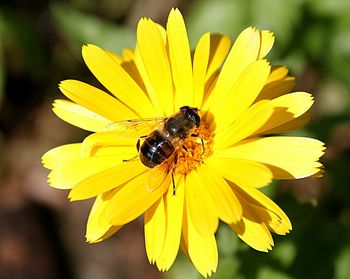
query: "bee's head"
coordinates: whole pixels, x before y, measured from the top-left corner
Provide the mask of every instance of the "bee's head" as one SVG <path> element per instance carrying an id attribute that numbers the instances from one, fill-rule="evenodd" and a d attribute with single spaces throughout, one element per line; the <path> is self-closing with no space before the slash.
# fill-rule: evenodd
<path id="1" fill-rule="evenodd" d="M 192 108 L 188 106 L 184 106 L 180 108 L 180 112 L 182 112 L 185 116 L 187 118 L 191 120 L 197 128 L 199 127 L 200 123 L 200 117 L 198 113 L 198 108 Z"/>

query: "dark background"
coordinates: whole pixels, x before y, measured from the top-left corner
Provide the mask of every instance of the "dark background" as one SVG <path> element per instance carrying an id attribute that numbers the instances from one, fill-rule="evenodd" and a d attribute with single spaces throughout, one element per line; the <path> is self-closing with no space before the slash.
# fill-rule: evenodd
<path id="1" fill-rule="evenodd" d="M 174 1 L 152 0 L 105 0 L 35 1 L 15 0 L 0 1 L 0 234 L 0 278 L 100 278 L 201 278 L 194 268 L 181 253 L 169 273 L 161 273 L 147 262 L 145 253 L 142 220 L 137 220 L 126 226 L 116 235 L 102 243 L 89 245 L 85 243 L 85 225 L 92 201 L 68 203 L 67 192 L 49 188 L 46 181 L 47 172 L 40 164 L 41 155 L 54 146 L 82 140 L 86 133 L 59 120 L 51 111 L 51 103 L 56 98 L 63 98 L 57 87 L 58 81 L 71 78 L 82 80 L 91 84 L 98 84 L 84 64 L 80 54 L 82 44 L 92 43 L 120 53 L 123 48 L 135 46 L 135 26 L 140 17 L 149 16 L 163 25 L 172 5 L 179 7 L 185 18 L 192 47 L 205 31 L 225 33 L 234 38 L 246 27 L 251 25 L 275 31 L 276 43 L 269 57 L 273 64 L 285 64 L 297 78 L 297 89 L 313 93 L 316 100 L 313 113 L 313 119 L 307 127 L 294 133 L 314 137 L 326 142 L 328 149 L 322 160 L 326 171 L 324 178 L 275 183 L 263 190 L 281 206 L 292 220 L 293 230 L 288 236 L 274 236 L 276 247 L 268 254 L 256 252 L 243 243 L 225 226 L 221 226 L 217 234 L 220 257 L 218 271 L 212 278 L 256 278 L 260 279 L 319 278 L 350 279 L 350 77 L 350 0 L 218 0 Z"/>

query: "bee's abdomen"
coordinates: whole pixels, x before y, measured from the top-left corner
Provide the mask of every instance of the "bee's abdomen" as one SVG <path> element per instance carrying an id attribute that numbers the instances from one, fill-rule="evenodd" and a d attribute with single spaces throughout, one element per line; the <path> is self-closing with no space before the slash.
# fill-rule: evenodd
<path id="1" fill-rule="evenodd" d="M 161 134 L 157 129 L 156 131 L 152 132 L 150 136 L 144 141 L 140 149 L 140 158 L 143 164 L 148 167 L 152 168 L 162 163 L 174 153 L 175 149 L 173 145 L 165 138 Z"/>

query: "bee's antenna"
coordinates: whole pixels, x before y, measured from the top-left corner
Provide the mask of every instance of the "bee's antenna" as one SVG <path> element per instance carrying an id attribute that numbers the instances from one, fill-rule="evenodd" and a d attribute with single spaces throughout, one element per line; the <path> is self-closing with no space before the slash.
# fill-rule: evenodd
<path id="1" fill-rule="evenodd" d="M 131 161 L 139 157 L 139 155 L 136 155 L 128 159 L 123 159 L 123 161 L 122 159 L 123 163 Z"/>

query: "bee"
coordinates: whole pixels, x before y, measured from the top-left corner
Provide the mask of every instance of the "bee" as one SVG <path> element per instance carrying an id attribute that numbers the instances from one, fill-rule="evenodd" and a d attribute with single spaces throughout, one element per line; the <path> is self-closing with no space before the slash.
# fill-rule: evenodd
<path id="1" fill-rule="evenodd" d="M 189 136 L 196 137 L 200 136 L 192 133 L 195 128 L 199 128 L 201 121 L 198 108 L 186 106 L 182 106 L 179 111 L 168 117 L 163 117 L 151 119 L 130 120 L 114 125 L 121 126 L 128 130 L 140 130 L 140 127 L 154 126 L 154 129 L 147 135 L 143 135 L 139 136 L 136 145 L 138 155 L 128 160 L 123 160 L 126 162 L 134 159 L 138 157 L 143 164 L 152 170 L 149 175 L 147 187 L 147 191 L 153 191 L 163 183 L 171 176 L 173 187 L 173 194 L 175 194 L 176 190 L 173 171 L 177 161 L 177 157 L 179 150 L 183 149 L 187 152 L 187 148 L 183 145 L 185 141 Z M 203 150 L 204 152 L 204 146 L 203 139 L 200 138 L 202 143 Z"/>
<path id="2" fill-rule="evenodd" d="M 164 120 L 163 126 L 153 131 L 150 135 L 146 136 L 144 141 L 140 148 L 140 138 L 137 143 L 137 149 L 141 161 L 146 167 L 153 168 L 161 164 L 170 157 L 180 148 L 185 148 L 183 145 L 184 140 L 190 135 L 192 130 L 199 127 L 201 118 L 198 113 L 198 109 L 187 106 L 182 106 L 179 111 L 168 118 Z"/>

